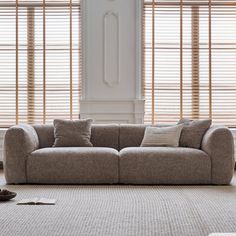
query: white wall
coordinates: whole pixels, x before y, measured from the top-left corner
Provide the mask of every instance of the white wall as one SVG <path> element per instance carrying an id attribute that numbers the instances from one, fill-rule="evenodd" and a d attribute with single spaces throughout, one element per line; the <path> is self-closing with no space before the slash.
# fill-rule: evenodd
<path id="1" fill-rule="evenodd" d="M 83 49 L 83 92 L 81 104 L 81 118 L 89 117 L 93 118 L 96 123 L 139 123 L 143 122 L 144 108 L 144 102 L 141 96 L 141 30 L 141 10 L 142 12 L 141 0 L 84 0 L 82 3 L 83 14 L 82 12 Z"/>

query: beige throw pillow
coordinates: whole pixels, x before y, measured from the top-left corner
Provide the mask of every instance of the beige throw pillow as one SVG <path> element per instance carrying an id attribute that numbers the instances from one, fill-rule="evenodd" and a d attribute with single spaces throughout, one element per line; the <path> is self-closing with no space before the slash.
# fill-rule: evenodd
<path id="1" fill-rule="evenodd" d="M 178 124 L 184 124 L 180 139 L 180 146 L 183 147 L 187 147 L 191 148 L 200 149 L 203 137 L 206 132 L 210 127 L 212 123 L 213 122 L 209 119 L 210 120 L 194 120 L 194 121 L 186 119 L 181 119 Z"/>
<path id="2" fill-rule="evenodd" d="M 72 120 L 65 120 L 55 119 L 54 122 L 54 131 L 55 141 L 53 147 L 91 147 L 93 146 L 91 142 L 90 143 L 91 133 L 91 129 L 92 119 L 80 120 L 70 121 Z"/>
<path id="3" fill-rule="evenodd" d="M 141 147 L 155 147 L 159 146 L 178 147 L 179 145 L 179 140 L 182 128 L 183 128 L 183 125 L 178 125 L 176 126 L 166 127 L 162 128 L 158 127 L 148 127 L 146 128 L 143 140 L 141 144 Z"/>

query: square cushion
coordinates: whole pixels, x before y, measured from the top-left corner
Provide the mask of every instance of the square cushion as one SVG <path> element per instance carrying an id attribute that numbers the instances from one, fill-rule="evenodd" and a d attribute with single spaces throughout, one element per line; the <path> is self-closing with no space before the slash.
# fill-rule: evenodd
<path id="1" fill-rule="evenodd" d="M 80 120 L 73 120 L 75 121 L 69 120 L 65 120 L 55 119 L 54 122 L 54 131 L 55 141 L 53 147 L 91 147 L 93 146 L 91 142 L 90 143 L 91 133 L 91 129 L 92 119 Z"/>
<path id="2" fill-rule="evenodd" d="M 147 127 L 145 131 L 144 137 L 142 142 L 141 147 L 155 147 L 161 146 L 178 147 L 179 145 L 179 140 L 182 128 L 183 128 L 183 124 L 175 126 L 167 127 Z"/>
<path id="3" fill-rule="evenodd" d="M 210 127 L 212 123 L 212 121 L 210 120 L 194 120 L 182 119 L 177 123 L 180 124 L 184 124 L 184 126 L 181 133 L 180 140 L 180 147 L 186 147 L 200 149 L 203 137 L 206 132 Z"/>

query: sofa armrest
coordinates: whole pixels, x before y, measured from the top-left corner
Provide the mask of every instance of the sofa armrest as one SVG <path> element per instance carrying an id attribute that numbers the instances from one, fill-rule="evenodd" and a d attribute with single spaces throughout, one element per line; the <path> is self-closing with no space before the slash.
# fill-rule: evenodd
<path id="1" fill-rule="evenodd" d="M 228 128 L 219 126 L 213 126 L 205 133 L 202 143 L 202 150 L 206 152 L 210 156 L 211 160 L 211 174 L 212 184 L 216 184 L 221 185 L 230 183 L 233 176 L 234 165 L 235 161 L 234 156 L 234 143 L 233 136 L 231 132 Z"/>
<path id="2" fill-rule="evenodd" d="M 17 125 L 12 127 L 8 129 L 5 135 L 4 142 L 4 171 L 6 180 L 8 184 L 12 184 L 25 183 L 27 182 L 26 171 L 26 163 L 28 154 L 39 148 L 39 141 L 38 136 L 36 132 L 32 126 L 23 124 L 25 125 Z"/>

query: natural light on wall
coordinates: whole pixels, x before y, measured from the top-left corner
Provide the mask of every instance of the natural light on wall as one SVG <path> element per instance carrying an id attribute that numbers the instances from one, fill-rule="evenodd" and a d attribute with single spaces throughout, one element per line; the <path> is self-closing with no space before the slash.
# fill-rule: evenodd
<path id="1" fill-rule="evenodd" d="M 144 23 L 143 27 L 144 37 L 144 94 L 146 102 L 145 107 L 145 123 L 173 123 L 182 117 L 197 119 L 212 118 L 215 124 L 224 124 L 232 127 L 236 127 L 236 22 L 236 1 L 226 0 L 201 0 L 144 0 Z"/>
<path id="2" fill-rule="evenodd" d="M 80 0 L 8 0 L 4 1 L 0 0 L 0 5 L 0 107 L 0 127 L 6 127 L 18 123 L 50 123 L 55 118 L 78 118 L 79 114 L 80 72 L 80 9 Z"/>

